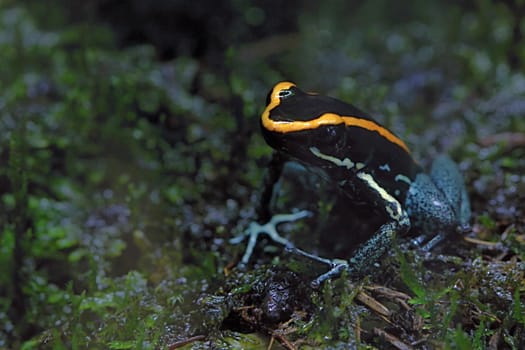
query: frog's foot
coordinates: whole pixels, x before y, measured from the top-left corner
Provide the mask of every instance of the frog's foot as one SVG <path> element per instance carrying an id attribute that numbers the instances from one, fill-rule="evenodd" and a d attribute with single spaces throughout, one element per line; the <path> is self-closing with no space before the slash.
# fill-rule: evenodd
<path id="1" fill-rule="evenodd" d="M 341 276 L 344 271 L 349 271 L 350 269 L 349 263 L 345 260 L 339 259 L 331 259 L 323 258 L 313 254 L 304 251 L 298 248 L 291 246 L 287 246 L 286 249 L 290 253 L 298 255 L 322 264 L 329 265 L 330 270 L 323 274 L 315 278 L 311 283 L 311 288 L 318 289 L 320 285 L 327 280 L 337 278 Z"/>
<path id="2" fill-rule="evenodd" d="M 442 233 L 438 233 L 429 240 L 427 236 L 425 235 L 421 235 L 416 237 L 411 240 L 411 244 L 415 247 L 420 249 L 425 252 L 429 252 L 432 250 L 442 242 L 446 239 L 447 235 L 446 235 Z"/>
<path id="3" fill-rule="evenodd" d="M 442 232 L 438 233 L 429 239 L 426 235 L 421 235 L 412 239 L 411 241 L 412 245 L 420 249 L 425 252 L 429 252 L 446 240 L 450 235 L 455 234 L 462 236 L 470 230 L 470 226 L 467 224 L 463 225 L 459 224 L 456 228 L 455 231 L 451 231 L 451 233 L 444 233 Z"/>
<path id="4" fill-rule="evenodd" d="M 248 238 L 248 243 L 244 254 L 241 260 L 241 264 L 247 264 L 252 254 L 260 234 L 265 234 L 275 242 L 288 247 L 294 246 L 288 239 L 281 236 L 277 231 L 277 226 L 282 223 L 295 221 L 306 217 L 310 215 L 310 211 L 303 210 L 298 212 L 290 214 L 282 214 L 274 215 L 269 222 L 262 225 L 256 222 L 251 222 L 248 228 L 244 232 L 230 240 L 230 244 L 238 244 Z"/>
<path id="5" fill-rule="evenodd" d="M 331 262 L 331 269 L 327 272 L 319 276 L 311 282 L 312 288 L 316 289 L 327 280 L 340 277 L 344 271 L 350 271 L 350 267 L 347 261 L 338 259 L 332 259 Z"/>

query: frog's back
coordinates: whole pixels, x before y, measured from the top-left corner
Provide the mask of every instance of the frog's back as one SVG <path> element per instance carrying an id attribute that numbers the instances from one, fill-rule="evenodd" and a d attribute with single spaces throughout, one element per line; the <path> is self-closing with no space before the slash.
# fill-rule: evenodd
<path id="1" fill-rule="evenodd" d="M 360 171 L 369 173 L 379 185 L 399 200 L 403 201 L 410 184 L 421 170 L 414 161 L 406 144 L 392 132 L 376 121 L 369 115 L 351 104 L 326 96 L 304 92 L 291 83 L 279 83 L 269 94 L 268 105 L 263 115 L 261 124 L 266 141 L 273 147 L 308 165 L 322 167 L 329 176 L 340 184 Z"/>
<path id="2" fill-rule="evenodd" d="M 351 104 L 327 96 L 311 95 L 309 101 L 302 106 L 309 112 L 310 118 L 315 115 L 319 117 L 328 114 L 334 114 L 341 117 L 345 125 L 344 141 L 337 144 L 333 151 L 335 156 L 340 159 L 349 159 L 358 166 L 356 170 L 369 172 L 379 184 L 400 201 L 404 201 L 406 194 L 410 185 L 415 179 L 416 175 L 422 171 L 421 167 L 415 162 L 407 146 L 400 138 L 369 115 Z"/>

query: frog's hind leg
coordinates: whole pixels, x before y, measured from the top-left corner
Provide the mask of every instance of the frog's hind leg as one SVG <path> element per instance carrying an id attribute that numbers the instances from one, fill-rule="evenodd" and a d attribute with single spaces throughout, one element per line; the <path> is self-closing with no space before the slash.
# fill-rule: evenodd
<path id="1" fill-rule="evenodd" d="M 427 251 L 431 250 L 442 241 L 445 239 L 448 233 L 454 231 L 458 225 L 457 216 L 452 205 L 449 201 L 444 192 L 438 188 L 430 176 L 424 173 L 421 173 L 416 176 L 415 180 L 410 187 L 405 200 L 405 205 L 414 227 L 420 230 L 421 234 L 412 240 L 413 244 Z"/>
<path id="2" fill-rule="evenodd" d="M 274 215 L 266 224 L 260 224 L 254 221 L 249 226 L 244 232 L 230 240 L 230 244 L 238 244 L 248 238 L 248 243 L 244 254 L 241 260 L 241 264 L 247 264 L 252 254 L 258 239 L 259 235 L 264 234 L 266 235 L 275 242 L 285 246 L 292 246 L 292 243 L 287 239 L 280 235 L 277 230 L 277 226 L 282 223 L 294 221 L 311 215 L 309 211 L 304 210 L 291 214 L 282 214 Z"/>
<path id="3" fill-rule="evenodd" d="M 298 248 L 291 246 L 286 247 L 288 252 L 295 254 L 328 266 L 329 270 L 315 278 L 311 283 L 312 288 L 316 289 L 327 280 L 337 278 L 341 276 L 344 271 L 351 276 L 358 276 L 366 272 L 368 268 L 374 264 L 390 245 L 395 233 L 401 229 L 398 222 L 388 222 L 381 226 L 377 232 L 366 242 L 360 246 L 354 251 L 353 255 L 349 260 L 335 259 L 327 259 L 304 251 Z M 402 225 L 408 225 L 408 221 Z"/>
<path id="4" fill-rule="evenodd" d="M 471 215 L 470 204 L 462 174 L 461 174 L 457 165 L 448 155 L 439 155 L 433 162 L 430 174 L 432 180 L 436 186 L 445 196 L 451 205 L 462 228 L 467 228 Z"/>
<path id="5" fill-rule="evenodd" d="M 409 189 L 405 203 L 413 224 L 423 232 L 411 242 L 427 251 L 431 250 L 451 234 L 461 234 L 467 228 L 470 217 L 470 205 L 463 178 L 455 162 L 445 155 L 440 155 L 434 161 L 429 175 L 422 173 L 418 174 Z"/>

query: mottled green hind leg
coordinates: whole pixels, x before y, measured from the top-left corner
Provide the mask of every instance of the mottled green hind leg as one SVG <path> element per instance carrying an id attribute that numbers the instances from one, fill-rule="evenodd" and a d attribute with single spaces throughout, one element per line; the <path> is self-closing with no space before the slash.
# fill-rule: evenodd
<path id="1" fill-rule="evenodd" d="M 413 239 L 413 243 L 426 251 L 431 250 L 450 235 L 456 233 L 461 234 L 467 229 L 470 216 L 470 205 L 463 178 L 455 162 L 445 155 L 441 155 L 434 160 L 429 175 L 422 173 L 417 175 L 407 194 L 405 205 L 415 227 L 419 228 L 425 233 Z"/>
<path id="2" fill-rule="evenodd" d="M 405 200 L 405 205 L 413 225 L 421 230 L 422 234 L 412 240 L 413 244 L 421 248 L 426 251 L 430 251 L 437 245 L 444 240 L 448 232 L 454 231 L 458 225 L 457 216 L 453 208 L 445 194 L 436 185 L 429 175 L 423 173 L 419 173 L 410 187 Z"/>
<path id="3" fill-rule="evenodd" d="M 461 200 L 460 214 L 459 218 L 462 225 L 463 231 L 466 231 L 470 229 L 470 225 L 471 211 L 470 202 L 467 191 L 465 186 L 463 186 Z"/>
<path id="4" fill-rule="evenodd" d="M 244 254 L 241 260 L 241 264 L 247 264 L 252 254 L 258 239 L 259 235 L 264 234 L 266 235 L 275 242 L 285 246 L 292 246 L 292 243 L 288 240 L 280 235 L 277 230 L 277 226 L 282 223 L 295 221 L 302 218 L 309 216 L 310 212 L 304 210 L 291 214 L 281 214 L 275 215 L 266 223 L 262 225 L 256 222 L 252 222 L 244 232 L 230 240 L 230 244 L 238 244 L 248 238 L 248 243 Z"/>
<path id="5" fill-rule="evenodd" d="M 457 229 L 463 230 L 468 227 L 471 214 L 470 203 L 467 193 L 463 177 L 456 163 L 447 155 L 439 155 L 433 162 L 430 174 L 431 179 L 438 189 L 445 195 L 452 207 L 460 224 L 462 227 Z"/>
<path id="6" fill-rule="evenodd" d="M 353 276 L 361 274 L 381 257 L 391 245 L 396 233 L 400 231 L 406 230 L 409 224 L 407 219 L 401 222 L 390 222 L 382 225 L 376 233 L 368 240 L 358 247 L 349 260 L 323 258 L 313 254 L 304 251 L 295 247 L 289 247 L 286 249 L 290 252 L 317 262 L 328 265 L 329 269 L 327 272 L 315 278 L 311 283 L 312 288 L 318 288 L 321 284 L 327 280 L 340 277 L 343 272 L 347 272 L 348 274 Z"/>

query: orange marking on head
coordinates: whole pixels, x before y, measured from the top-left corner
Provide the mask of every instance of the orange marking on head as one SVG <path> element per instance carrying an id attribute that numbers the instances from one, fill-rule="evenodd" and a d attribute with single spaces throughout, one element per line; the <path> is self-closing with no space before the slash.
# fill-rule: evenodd
<path id="1" fill-rule="evenodd" d="M 315 119 L 303 121 L 285 121 L 271 120 L 270 115 L 271 111 L 281 103 L 279 95 L 280 91 L 296 86 L 293 82 L 280 82 L 275 85 L 270 95 L 270 102 L 262 114 L 261 118 L 264 128 L 270 131 L 281 133 L 285 133 L 299 131 L 315 129 L 324 125 L 335 125 L 344 124 L 348 126 L 359 127 L 370 131 L 374 131 L 378 133 L 389 141 L 397 145 L 409 153 L 409 149 L 404 142 L 387 129 L 381 126 L 374 121 L 353 116 L 343 116 L 333 113 L 325 113 Z"/>
<path id="2" fill-rule="evenodd" d="M 270 119 L 270 114 L 271 110 L 278 106 L 280 103 L 280 99 L 279 95 L 280 91 L 291 88 L 296 86 L 294 83 L 285 81 L 284 82 L 280 82 L 275 85 L 270 94 L 270 102 L 263 112 L 261 118 L 264 127 L 269 130 L 272 130 L 272 125 L 279 122 Z"/>

